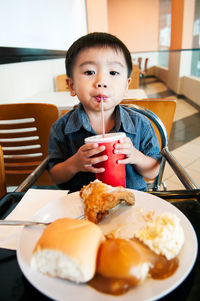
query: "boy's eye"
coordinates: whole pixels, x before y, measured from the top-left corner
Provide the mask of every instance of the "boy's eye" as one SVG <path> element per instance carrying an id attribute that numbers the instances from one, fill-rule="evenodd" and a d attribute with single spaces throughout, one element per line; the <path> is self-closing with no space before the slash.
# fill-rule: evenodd
<path id="1" fill-rule="evenodd" d="M 83 72 L 87 75 L 94 75 L 96 73 L 93 71 L 90 70 Z"/>
<path id="2" fill-rule="evenodd" d="M 113 75 L 118 75 L 120 73 L 116 71 L 110 71 L 110 74 Z"/>

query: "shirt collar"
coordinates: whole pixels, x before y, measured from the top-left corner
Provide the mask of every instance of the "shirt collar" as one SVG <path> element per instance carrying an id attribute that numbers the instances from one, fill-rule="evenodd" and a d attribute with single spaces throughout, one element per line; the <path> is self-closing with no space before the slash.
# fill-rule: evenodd
<path id="1" fill-rule="evenodd" d="M 93 130 L 89 121 L 89 119 L 81 103 L 79 103 L 78 108 L 75 109 L 70 115 L 68 120 L 65 126 L 65 134 L 67 134 L 79 131 L 81 128 L 82 127 L 87 131 L 92 133 L 95 134 Z"/>
<path id="2" fill-rule="evenodd" d="M 82 126 L 86 131 L 93 133 L 91 134 L 95 134 L 94 130 L 93 130 L 89 121 L 89 119 L 81 103 L 79 103 L 78 108 L 74 110 L 72 114 L 70 115 L 68 120 L 65 126 L 65 134 L 67 134 L 79 131 Z M 136 132 L 135 126 L 130 116 L 130 112 L 127 111 L 131 110 L 132 113 L 134 111 L 130 109 L 122 107 L 121 105 L 117 105 L 115 111 L 116 117 L 116 121 L 115 125 L 112 130 L 112 132 L 116 132 L 121 130 L 122 127 L 123 131 L 131 134 L 135 134 Z"/>
<path id="3" fill-rule="evenodd" d="M 116 118 L 115 131 L 119 131 L 122 126 L 123 131 L 127 133 L 134 134 L 136 133 L 136 129 L 131 117 L 130 116 L 130 112 L 131 110 L 132 115 L 134 111 L 129 108 L 126 108 L 120 105 L 119 104 L 116 108 Z"/>

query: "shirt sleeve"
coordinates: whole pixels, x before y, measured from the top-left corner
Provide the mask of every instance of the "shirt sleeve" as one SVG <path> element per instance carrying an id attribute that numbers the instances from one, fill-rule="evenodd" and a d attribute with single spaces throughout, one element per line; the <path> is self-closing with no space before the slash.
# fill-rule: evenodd
<path id="1" fill-rule="evenodd" d="M 158 139 L 154 130 L 149 120 L 146 120 L 148 121 L 144 123 L 141 133 L 142 132 L 141 142 L 140 145 L 141 149 L 140 149 L 144 154 L 157 160 L 160 161 L 162 156 L 160 152 L 160 149 Z"/>
<path id="2" fill-rule="evenodd" d="M 55 165 L 66 160 L 67 156 L 67 150 L 65 138 L 63 133 L 60 128 L 59 124 L 54 124 L 51 128 L 49 136 L 48 150 L 49 158 L 47 168 L 47 170 L 49 170 Z"/>

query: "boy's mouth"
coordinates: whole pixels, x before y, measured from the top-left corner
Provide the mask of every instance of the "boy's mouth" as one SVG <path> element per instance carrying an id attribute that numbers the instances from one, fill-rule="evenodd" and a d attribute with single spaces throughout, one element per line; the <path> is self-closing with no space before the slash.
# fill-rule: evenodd
<path id="1" fill-rule="evenodd" d="M 96 98 L 95 99 L 99 102 L 101 102 L 102 98 L 104 102 L 107 98 L 107 96 L 105 95 L 98 95 L 94 97 Z"/>

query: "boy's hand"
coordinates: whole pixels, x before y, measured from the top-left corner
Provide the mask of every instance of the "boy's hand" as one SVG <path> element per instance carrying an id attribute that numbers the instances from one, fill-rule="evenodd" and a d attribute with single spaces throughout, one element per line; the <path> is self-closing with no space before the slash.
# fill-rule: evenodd
<path id="1" fill-rule="evenodd" d="M 155 178 L 158 175 L 159 171 L 159 162 L 155 159 L 151 157 L 145 155 L 134 147 L 132 143 L 130 138 L 126 137 L 124 139 L 120 140 L 120 143 L 115 144 L 115 151 L 113 151 L 117 154 L 124 154 L 126 158 L 122 160 L 118 160 L 118 164 L 134 164 L 134 166 L 141 175 L 146 178 L 151 179 Z"/>
<path id="2" fill-rule="evenodd" d="M 115 154 L 123 154 L 125 155 L 125 159 L 121 160 L 118 160 L 118 164 L 135 164 L 137 161 L 138 156 L 140 152 L 134 147 L 130 138 L 128 137 L 126 137 L 119 141 L 121 142 L 115 145 L 115 151 L 114 149 Z"/>
<path id="3" fill-rule="evenodd" d="M 82 145 L 74 156 L 74 163 L 77 169 L 77 172 L 83 171 L 81 172 L 87 172 L 100 173 L 105 171 L 105 169 L 103 168 L 96 168 L 92 166 L 95 164 L 104 161 L 105 161 L 109 158 L 105 155 L 101 155 L 100 153 L 105 150 L 105 146 L 98 146 L 97 142 L 92 144 L 86 144 Z M 96 155 L 99 154 L 99 156 L 95 157 L 91 157 L 95 155 Z"/>

